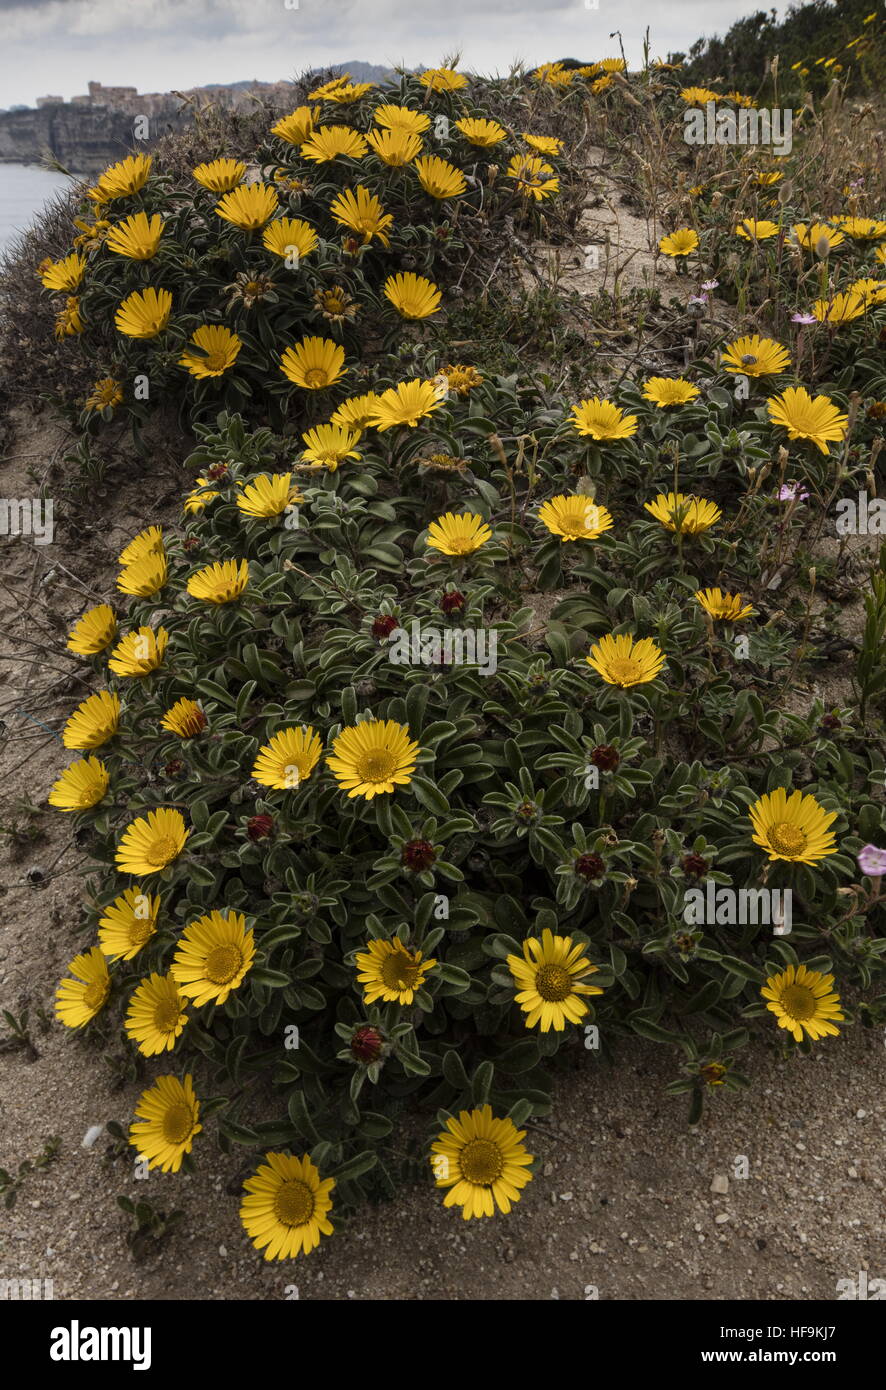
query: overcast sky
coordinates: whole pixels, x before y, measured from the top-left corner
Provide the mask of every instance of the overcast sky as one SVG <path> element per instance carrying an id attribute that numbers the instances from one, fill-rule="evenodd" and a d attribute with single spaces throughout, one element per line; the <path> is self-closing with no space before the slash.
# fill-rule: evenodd
<path id="1" fill-rule="evenodd" d="M 153 92 L 217 82 L 286 79 L 307 68 L 357 59 L 382 64 L 438 63 L 445 52 L 460 46 L 464 67 L 488 73 L 505 72 L 515 58 L 532 65 L 568 55 L 588 61 L 618 53 L 617 40 L 608 36 L 620 26 L 629 63 L 640 63 L 644 28 L 650 25 L 653 56 L 684 48 L 699 34 L 723 33 L 738 16 L 767 8 L 767 0 L 682 0 L 666 5 L 657 0 L 441 0 L 0 0 L 0 108 L 18 103 L 33 105 L 36 97 L 50 93 L 68 97 L 85 91 L 88 79 Z"/>

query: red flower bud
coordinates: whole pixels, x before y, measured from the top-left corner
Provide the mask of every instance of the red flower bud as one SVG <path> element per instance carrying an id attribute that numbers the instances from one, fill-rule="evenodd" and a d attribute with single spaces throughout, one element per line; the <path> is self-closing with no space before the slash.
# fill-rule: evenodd
<path id="1" fill-rule="evenodd" d="M 381 1054 L 383 1043 L 382 1035 L 377 1028 L 367 1025 L 363 1025 L 355 1030 L 350 1041 L 350 1050 L 355 1060 L 368 1064 L 378 1059 Z"/>
<path id="2" fill-rule="evenodd" d="M 463 594 L 456 590 L 451 590 L 443 593 L 440 604 L 440 606 L 444 614 L 448 615 L 454 612 L 459 612 L 465 608 L 466 604 L 466 600 Z"/>
<path id="3" fill-rule="evenodd" d="M 247 823 L 246 829 L 249 839 L 255 842 L 272 835 L 274 822 L 272 816 L 265 814 L 260 814 L 252 817 Z"/>
<path id="4" fill-rule="evenodd" d="M 429 869 L 434 863 L 437 857 L 433 847 L 430 843 L 424 840 L 416 839 L 404 844 L 401 854 L 401 863 L 414 872 L 419 873 Z"/>
<path id="5" fill-rule="evenodd" d="M 604 861 L 598 854 L 586 853 L 577 858 L 574 865 L 574 873 L 590 882 L 602 879 L 605 875 L 606 870 Z"/>
<path id="6" fill-rule="evenodd" d="M 390 615 L 380 615 L 373 620 L 371 631 L 374 638 L 380 641 L 389 637 L 392 632 L 398 628 L 399 624 L 398 619 Z"/>

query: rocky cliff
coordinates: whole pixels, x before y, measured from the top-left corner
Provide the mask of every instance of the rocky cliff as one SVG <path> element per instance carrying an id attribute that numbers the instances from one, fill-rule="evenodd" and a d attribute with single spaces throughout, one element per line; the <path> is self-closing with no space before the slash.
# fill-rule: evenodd
<path id="1" fill-rule="evenodd" d="M 133 137 L 133 115 L 104 108 L 79 107 L 61 104 L 42 108 L 0 113 L 0 162 L 38 163 L 49 152 L 65 168 L 76 174 L 94 175 L 135 148 L 146 151 L 160 134 L 183 128 L 189 118 L 174 104 L 164 114 L 152 116 L 150 122 L 150 141 L 135 141 Z"/>

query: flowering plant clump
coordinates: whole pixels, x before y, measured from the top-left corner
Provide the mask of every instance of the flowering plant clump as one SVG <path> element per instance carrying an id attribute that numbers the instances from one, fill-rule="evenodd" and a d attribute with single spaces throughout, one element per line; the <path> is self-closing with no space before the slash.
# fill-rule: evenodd
<path id="1" fill-rule="evenodd" d="M 681 1047 L 728 1087 L 743 1083 L 732 1064 L 754 1018 L 769 1017 L 803 1050 L 853 1017 L 844 995 L 882 978 L 886 939 L 873 935 L 853 856 L 882 830 L 850 710 L 787 713 L 780 696 L 793 659 L 790 619 L 766 612 L 766 558 L 736 517 L 768 517 L 749 459 L 769 448 L 777 426 L 756 414 L 742 431 L 741 455 L 695 449 L 677 477 L 657 404 L 626 384 L 616 405 L 637 431 L 602 443 L 579 432 L 572 403 L 510 379 L 485 379 L 465 396 L 421 394 L 439 366 L 432 360 L 412 383 L 374 380 L 375 407 L 343 402 L 371 418 L 346 436 L 353 457 L 291 463 L 291 443 L 225 414 L 206 428 L 188 466 L 198 478 L 173 532 L 149 526 L 122 551 L 119 603 L 81 618 L 70 641 L 108 682 L 72 715 L 64 739 L 77 756 L 51 796 L 91 827 L 98 947 L 74 961 L 60 996 L 63 1021 L 77 1027 L 117 1010 L 134 1048 L 186 1069 L 196 1048 L 240 1090 L 247 1076 L 265 1077 L 280 1096 L 283 1117 L 266 1122 L 232 1099 L 216 1117 L 220 1136 L 270 1153 L 250 1193 L 301 1183 L 299 1213 L 356 1201 L 362 1183 L 396 1181 L 384 1139 L 406 1094 L 432 1096 L 453 1115 L 432 1156 L 440 1188 L 470 1216 L 507 1208 L 528 1176 L 518 1126 L 548 1106 L 551 1055 L 627 1029 Z M 741 893 L 794 895 L 789 937 L 767 911 L 743 916 Z M 200 1115 L 197 1090 L 173 1148 L 158 1147 L 158 1162 L 190 1154 Z M 568 589 L 540 628 L 532 594 Z M 564 496 L 591 510 L 590 525 L 564 525 Z M 722 409 L 700 397 L 679 407 L 709 423 Z M 471 467 L 439 474 L 425 462 L 443 451 Z M 674 1086 L 702 1097 L 698 1067 Z M 867 1022 L 884 1017 L 884 998 L 859 1006 Z M 284 1232 L 266 1251 L 295 1253 Z M 411 390 L 416 424 L 399 418 Z M 818 448 L 802 456 L 813 479 Z"/>
<path id="2" fill-rule="evenodd" d="M 81 425 L 125 414 L 140 423 L 155 405 L 184 402 L 190 418 L 213 415 L 221 405 L 251 412 L 254 402 L 279 425 L 291 414 L 309 424 L 320 418 L 330 388 L 341 380 L 352 382 L 367 353 L 434 322 L 441 312 L 441 284 L 451 279 L 465 244 L 515 216 L 528 228 L 538 223 L 537 207 L 558 194 L 557 154 L 537 158 L 521 133 L 489 120 L 466 90 L 467 80 L 427 82 L 418 73 L 380 88 L 370 84 L 321 85 L 290 113 L 269 123 L 248 162 L 223 156 L 197 164 L 185 174 L 165 171 L 162 157 L 137 154 L 109 168 L 86 192 L 74 223 L 72 252 L 42 265 L 39 281 L 56 306 L 55 336 L 102 363 L 103 375 L 82 405 Z"/>
<path id="3" fill-rule="evenodd" d="M 874 476 L 881 418 L 865 403 L 882 370 L 866 355 L 886 318 L 879 281 L 854 262 L 840 323 L 816 314 L 802 236 L 789 252 L 785 224 L 801 207 L 769 208 L 765 180 L 742 207 L 710 203 L 696 231 L 676 223 L 657 251 L 700 277 L 698 302 L 728 276 L 742 310 L 763 295 L 772 317 L 697 334 L 681 353 L 569 391 L 546 373 L 499 373 L 468 345 L 413 336 L 394 353 L 371 347 L 371 336 L 446 312 L 455 288 L 432 259 L 443 205 L 535 210 L 559 194 L 561 138 L 549 132 L 560 105 L 613 114 L 661 89 L 664 113 L 717 97 L 650 67 L 634 81 L 616 57 L 582 68 L 547 63 L 527 78 L 542 128 L 524 131 L 466 101 L 467 78 L 444 64 L 381 94 L 336 78 L 275 125 L 256 181 L 221 156 L 193 174 L 206 197 L 197 226 L 160 175 L 136 161 L 98 180 L 94 201 L 146 200 L 115 235 L 135 276 L 154 261 L 155 215 L 169 220 L 171 280 L 125 284 L 119 379 L 148 375 L 178 392 L 197 438 L 177 524 L 146 523 L 122 550 L 115 598 L 79 616 L 67 646 L 95 671 L 98 688 L 67 719 L 62 741 L 73 757 L 49 795 L 89 847 L 92 933 L 59 987 L 57 1017 L 71 1029 L 121 1026 L 132 1047 L 162 1070 L 138 1104 L 130 1142 L 164 1172 L 196 1164 L 210 1129 L 254 1159 L 240 1208 L 244 1230 L 268 1260 L 308 1253 L 367 1192 L 390 1192 L 400 1179 L 392 1130 L 408 1098 L 440 1109 L 425 1159 L 443 1203 L 469 1219 L 509 1212 L 534 1174 L 525 1124 L 546 1112 L 557 1063 L 595 1055 L 630 1032 L 677 1049 L 693 1122 L 709 1093 L 748 1084 L 735 1062 L 754 1030 L 801 1057 L 855 1023 L 886 1024 L 880 881 L 886 869 L 882 723 L 886 626 L 886 548 L 877 559 L 842 701 L 826 701 L 811 685 L 843 652 L 832 642 L 839 573 L 813 551 L 837 494 Z M 47 267 L 52 292 L 80 297 L 91 353 L 110 323 L 116 265 L 102 254 Z M 863 208 L 802 214 L 872 251 L 886 231 Z M 283 294 L 257 295 L 269 260 L 298 243 L 298 274 Z M 231 273 L 234 319 L 207 321 L 205 305 Z M 789 332 L 782 308 L 788 282 L 812 312 Z M 398 237 L 418 258 L 409 269 L 385 259 Z M 256 429 L 251 395 L 268 405 L 269 424 Z M 449 133 L 431 141 L 438 108 Z"/>

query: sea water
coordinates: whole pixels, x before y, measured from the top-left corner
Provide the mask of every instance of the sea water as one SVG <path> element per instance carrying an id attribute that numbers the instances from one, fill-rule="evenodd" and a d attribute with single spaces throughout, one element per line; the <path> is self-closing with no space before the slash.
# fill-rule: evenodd
<path id="1" fill-rule="evenodd" d="M 0 163 L 0 254 L 13 242 L 17 234 L 31 225 L 38 217 L 43 206 L 54 194 L 71 186 L 71 179 L 64 175 L 37 166 L 6 163 Z"/>

